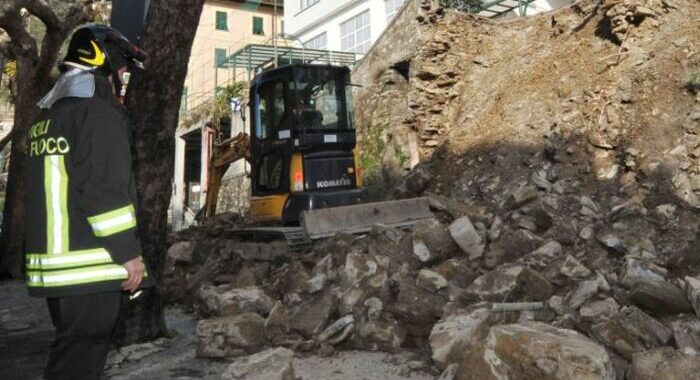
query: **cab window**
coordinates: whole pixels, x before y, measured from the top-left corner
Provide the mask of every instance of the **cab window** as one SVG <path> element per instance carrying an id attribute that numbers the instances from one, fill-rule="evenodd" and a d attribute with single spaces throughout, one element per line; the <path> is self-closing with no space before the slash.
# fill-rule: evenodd
<path id="1" fill-rule="evenodd" d="M 259 106 L 257 111 L 256 124 L 256 137 L 262 140 L 274 136 L 283 120 L 285 113 L 285 93 L 284 84 L 281 80 L 266 82 L 259 88 L 258 95 Z"/>

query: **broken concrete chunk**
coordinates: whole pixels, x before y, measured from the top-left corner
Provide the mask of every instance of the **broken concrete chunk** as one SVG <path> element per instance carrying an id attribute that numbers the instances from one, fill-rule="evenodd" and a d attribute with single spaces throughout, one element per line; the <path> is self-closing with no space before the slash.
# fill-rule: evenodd
<path id="1" fill-rule="evenodd" d="M 583 278 L 590 276 L 592 272 L 571 255 L 567 255 L 567 256 L 563 263 L 562 263 L 559 271 L 562 275 L 572 279 Z"/>
<path id="2" fill-rule="evenodd" d="M 453 284 L 458 287 L 465 288 L 470 285 L 477 276 L 475 272 L 469 267 L 467 259 L 448 259 L 437 266 L 433 268 L 433 270 L 443 276 L 448 282 Z"/>
<path id="3" fill-rule="evenodd" d="M 652 263 L 635 258 L 631 256 L 626 256 L 621 278 L 620 279 L 621 284 L 631 289 L 637 282 L 644 282 L 665 281 L 667 273 L 666 269 Z"/>
<path id="4" fill-rule="evenodd" d="M 685 277 L 687 297 L 694 309 L 696 315 L 700 320 L 700 279 L 692 277 Z"/>
<path id="5" fill-rule="evenodd" d="M 395 321 L 386 321 L 374 320 L 376 321 L 355 322 L 355 333 L 351 340 L 351 344 L 354 348 L 374 351 L 397 352 L 399 351 L 406 337 L 406 332 L 404 328 Z"/>
<path id="6" fill-rule="evenodd" d="M 587 301 L 601 291 L 605 291 L 606 292 L 610 290 L 609 284 L 601 274 L 597 274 L 596 278 L 580 282 L 576 288 L 567 296 L 567 304 L 570 308 L 577 309 Z"/>
<path id="7" fill-rule="evenodd" d="M 197 356 L 203 357 L 218 358 L 238 356 L 258 351 L 258 349 L 266 344 L 265 330 L 264 326 L 265 320 L 257 314 L 251 313 L 239 314 L 239 315 L 200 320 L 197 324 L 196 332 L 197 338 Z"/>
<path id="8" fill-rule="evenodd" d="M 673 315 L 681 313 L 692 312 L 693 310 L 691 305 L 687 299 L 684 291 L 677 286 L 665 281 L 639 281 L 633 287 L 630 296 L 630 302 L 653 315 Z"/>
<path id="9" fill-rule="evenodd" d="M 555 241 L 550 241 L 529 253 L 518 261 L 526 264 L 534 269 L 541 270 L 545 268 L 555 260 L 562 256 L 563 250 L 562 245 Z"/>
<path id="10" fill-rule="evenodd" d="M 457 374 L 456 380 L 468 380 L 475 379 L 486 380 L 509 379 L 595 379 L 612 380 L 616 378 L 612 362 L 605 349 L 592 340 L 572 330 L 556 328 L 540 322 L 530 322 L 517 324 L 493 326 L 480 348 L 465 358 Z"/>
<path id="11" fill-rule="evenodd" d="M 371 257 L 372 256 L 360 253 L 352 252 L 347 255 L 343 273 L 343 283 L 349 286 L 352 286 L 358 283 L 362 280 L 377 273 L 378 265 Z"/>
<path id="12" fill-rule="evenodd" d="M 666 380 L 689 379 L 697 379 L 700 372 L 700 356 L 694 355 L 688 355 L 669 347 L 664 347 L 633 355 L 631 364 L 627 375 L 627 379 L 632 380 Z"/>
<path id="13" fill-rule="evenodd" d="M 516 209 L 521 207 L 533 201 L 538 198 L 538 192 L 536 187 L 530 185 L 526 185 L 517 189 L 513 191 L 508 199 L 506 204 L 508 209 Z"/>
<path id="14" fill-rule="evenodd" d="M 480 299 L 498 302 L 527 301 L 546 301 L 551 295 L 553 291 L 552 285 L 538 272 L 521 265 L 511 265 L 500 267 L 484 274 L 476 279 L 465 291 Z"/>
<path id="15" fill-rule="evenodd" d="M 452 223 L 449 227 L 450 234 L 462 251 L 467 254 L 470 260 L 475 260 L 479 258 L 483 255 L 484 247 L 484 241 L 474 227 L 468 216 L 463 216 Z"/>
<path id="16" fill-rule="evenodd" d="M 278 301 L 272 309 L 267 318 L 264 325 L 267 337 L 271 340 L 277 339 L 279 337 L 284 335 L 289 332 L 289 319 L 286 308 L 282 302 Z"/>
<path id="17" fill-rule="evenodd" d="M 293 331 L 297 331 L 305 337 L 310 338 L 319 333 L 326 327 L 326 324 L 332 314 L 336 311 L 337 303 L 334 295 L 328 288 L 323 291 L 304 301 L 299 305 L 294 307 L 290 317 L 290 327 Z"/>
<path id="18" fill-rule="evenodd" d="M 600 341 L 628 360 L 631 360 L 633 354 L 664 345 L 669 341 L 672 335 L 671 331 L 661 323 L 634 306 L 624 307 L 619 313 L 608 320 L 595 324 L 592 328 L 593 335 Z"/>
<path id="19" fill-rule="evenodd" d="M 295 374 L 292 362 L 294 356 L 294 352 L 286 348 L 278 347 L 238 359 L 228 367 L 222 378 L 224 380 L 296 380 Z"/>
<path id="20" fill-rule="evenodd" d="M 431 332 L 429 341 L 432 353 L 432 358 L 439 368 L 443 369 L 452 363 L 459 363 L 473 349 L 479 346 L 488 333 L 491 326 L 497 324 L 512 322 L 517 318 L 517 313 L 494 313 L 489 304 L 476 304 L 458 314 L 450 315 L 443 318 L 435 324 Z"/>
<path id="21" fill-rule="evenodd" d="M 671 321 L 671 328 L 676 346 L 682 353 L 700 355 L 700 321 L 695 316 L 687 315 L 681 315 Z"/>
<path id="22" fill-rule="evenodd" d="M 212 285 L 203 285 L 197 293 L 197 300 L 198 310 L 205 315 L 212 315 L 219 316 L 234 315 L 244 313 L 257 313 L 264 317 L 268 315 L 275 303 L 273 299 L 265 294 L 263 290 L 257 287 L 239 288 L 232 289 L 230 285 L 223 285 L 216 287 Z"/>
<path id="23" fill-rule="evenodd" d="M 331 341 L 332 344 L 336 344 L 345 339 L 349 334 L 353 327 L 355 320 L 353 315 L 347 315 L 333 323 L 321 333 L 318 337 L 318 341 L 323 342 L 327 341 Z"/>
<path id="24" fill-rule="evenodd" d="M 423 262 L 430 262 L 449 257 L 456 248 L 446 228 L 440 222 L 435 219 L 428 219 L 417 222 L 413 225 L 412 230 L 414 253 Z"/>
<path id="25" fill-rule="evenodd" d="M 434 271 L 427 269 L 423 269 L 419 271 L 416 285 L 432 292 L 436 292 L 448 286 L 447 280 L 440 274 Z"/>
<path id="26" fill-rule="evenodd" d="M 599 322 L 602 320 L 611 318 L 619 312 L 620 306 L 613 298 L 609 297 L 603 300 L 589 302 L 585 304 L 580 308 L 579 313 L 580 316 L 583 321 L 594 322 Z"/>
<path id="27" fill-rule="evenodd" d="M 318 274 L 309 280 L 306 285 L 305 290 L 307 293 L 312 294 L 316 293 L 322 290 L 325 286 L 327 279 L 327 275 L 320 273 L 322 274 Z"/>
<path id="28" fill-rule="evenodd" d="M 627 254 L 627 249 L 622 242 L 618 237 L 612 234 L 605 234 L 597 237 L 598 241 L 605 247 L 609 250 L 616 253 L 621 254 Z"/>
<path id="29" fill-rule="evenodd" d="M 396 302 L 390 306 L 390 309 L 397 319 L 405 323 L 432 326 L 442 315 L 442 308 L 447 301 L 446 297 L 439 294 L 428 291 L 416 286 L 414 281 L 406 280 L 399 281 L 399 293 Z"/>

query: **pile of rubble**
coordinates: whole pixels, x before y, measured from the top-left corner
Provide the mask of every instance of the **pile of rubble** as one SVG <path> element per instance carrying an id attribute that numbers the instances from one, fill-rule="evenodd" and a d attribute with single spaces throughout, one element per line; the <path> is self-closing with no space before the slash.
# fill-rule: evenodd
<path id="1" fill-rule="evenodd" d="M 699 4 L 686 0 L 584 0 L 564 11 L 513 23 L 498 24 L 446 11 L 428 0 L 414 1 L 395 24 L 406 23 L 406 32 L 428 37 L 428 42 L 415 42 L 422 50 L 387 70 L 391 81 L 404 80 L 400 91 L 385 93 L 383 81 L 362 89 L 360 121 L 376 121 L 379 114 L 408 115 L 406 123 L 390 119 L 394 136 L 407 125 L 421 133 L 423 160 L 395 190 L 395 197 L 428 196 L 436 217 L 404 230 L 378 225 L 365 235 L 342 235 L 316 242 L 310 250 L 291 253 L 273 241 L 268 249 L 257 249 L 225 232 L 243 221 L 224 215 L 206 226 L 178 234 L 167 256 L 165 288 L 169 301 L 187 304 L 199 315 L 197 355 L 214 358 L 239 357 L 225 378 L 293 379 L 292 352 L 315 352 L 325 356 L 344 349 L 395 351 L 410 349 L 425 355 L 423 369 L 440 374 L 440 379 L 691 379 L 700 371 L 700 257 L 697 253 L 700 200 L 700 95 L 683 90 L 682 73 L 700 64 L 697 47 Z M 389 30 L 373 51 L 386 51 L 405 34 Z M 405 92 L 405 109 L 379 102 Z M 370 52 L 361 65 L 382 62 Z M 420 26 L 406 18 L 413 13 Z"/>
<path id="2" fill-rule="evenodd" d="M 210 233 L 174 244 L 168 253 L 166 286 L 172 299 L 190 304 L 199 314 L 197 354 L 202 357 L 221 358 L 256 354 L 268 348 L 283 347 L 291 350 L 332 355 L 336 349 L 379 350 L 393 352 L 409 347 L 427 353 L 446 379 L 501 378 L 524 379 L 556 378 L 657 379 L 660 372 L 669 378 L 690 378 L 700 364 L 700 290 L 700 271 L 689 267 L 684 276 L 673 275 L 665 258 L 652 241 L 653 234 L 629 233 L 627 225 L 648 222 L 677 224 L 680 214 L 672 204 L 649 210 L 625 202 L 604 212 L 592 198 L 582 196 L 568 221 L 589 221 L 574 237 L 558 234 L 566 239 L 556 241 L 562 210 L 552 208 L 549 192 L 532 184 L 514 190 L 504 204 L 500 216 L 462 205 L 455 205 L 447 198 L 430 197 L 437 218 L 417 223 L 410 232 L 380 225 L 364 236 L 340 235 L 320 242 L 307 252 L 272 255 L 242 252 L 236 239 L 213 238 Z M 277 357 L 280 348 L 263 354 Z M 283 366 L 279 373 L 290 372 Z"/>

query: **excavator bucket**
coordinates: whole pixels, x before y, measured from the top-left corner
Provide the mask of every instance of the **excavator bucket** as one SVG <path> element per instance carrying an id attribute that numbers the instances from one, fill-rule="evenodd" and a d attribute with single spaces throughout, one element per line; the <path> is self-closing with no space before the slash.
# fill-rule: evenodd
<path id="1" fill-rule="evenodd" d="M 402 227 L 409 226 L 420 220 L 432 218 L 434 214 L 430 211 L 428 198 L 412 198 L 402 200 L 386 201 L 305 211 L 301 215 L 300 222 L 311 239 L 317 239 L 332 236 L 338 233 L 344 233 L 355 234 L 369 231 L 375 223 L 395 227 Z"/>

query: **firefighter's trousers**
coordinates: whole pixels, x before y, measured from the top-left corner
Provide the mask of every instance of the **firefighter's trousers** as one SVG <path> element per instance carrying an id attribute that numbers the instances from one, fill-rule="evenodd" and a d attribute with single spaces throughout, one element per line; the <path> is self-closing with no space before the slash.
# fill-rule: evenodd
<path id="1" fill-rule="evenodd" d="M 110 337 L 116 325 L 121 304 L 122 292 L 107 292 L 93 294 L 47 299 L 52 321 L 56 329 L 56 335 L 51 347 L 48 363 L 45 372 L 45 380 L 99 380 L 110 348 Z"/>

